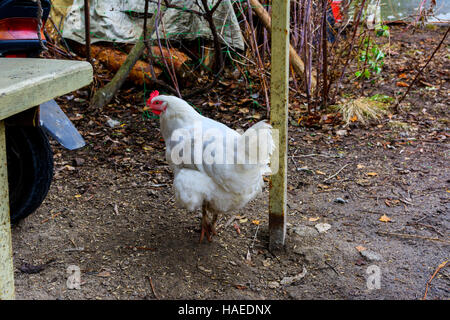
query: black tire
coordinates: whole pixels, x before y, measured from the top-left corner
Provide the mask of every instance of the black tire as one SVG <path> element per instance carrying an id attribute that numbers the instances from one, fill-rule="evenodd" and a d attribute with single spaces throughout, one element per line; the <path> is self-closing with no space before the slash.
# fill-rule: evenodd
<path id="1" fill-rule="evenodd" d="M 41 204 L 45 198 L 49 190 L 53 175 L 53 153 L 47 137 L 41 128 L 31 127 L 6 126 L 6 138 L 8 169 L 10 212 L 11 223 L 15 223 L 33 213 Z"/>

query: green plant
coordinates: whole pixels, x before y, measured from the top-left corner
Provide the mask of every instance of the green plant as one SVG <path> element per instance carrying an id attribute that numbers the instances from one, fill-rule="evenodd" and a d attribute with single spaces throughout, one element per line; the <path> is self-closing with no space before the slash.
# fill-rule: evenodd
<path id="1" fill-rule="evenodd" d="M 355 77 L 360 79 L 362 78 L 369 79 L 373 74 L 377 75 L 381 73 L 384 62 L 385 54 L 375 41 L 372 41 L 369 34 L 367 37 L 363 38 L 363 44 L 360 46 L 358 64 L 358 71 L 355 72 Z M 381 25 L 381 26 L 374 30 L 377 37 L 390 37 L 389 27 L 385 25 Z"/>
<path id="2" fill-rule="evenodd" d="M 376 36 L 381 37 L 388 37 L 390 36 L 389 27 L 386 25 L 381 25 L 381 26 L 375 29 L 376 35 Z"/>

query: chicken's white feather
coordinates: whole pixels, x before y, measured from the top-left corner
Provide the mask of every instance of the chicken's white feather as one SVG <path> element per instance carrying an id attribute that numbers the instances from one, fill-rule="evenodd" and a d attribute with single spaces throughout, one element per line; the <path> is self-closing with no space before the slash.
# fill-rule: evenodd
<path id="1" fill-rule="evenodd" d="M 241 134 L 221 123 L 208 118 L 201 115 L 185 101 L 176 97 L 159 95 L 152 100 L 167 103 L 167 108 L 160 116 L 161 132 L 166 144 L 166 158 L 174 172 L 174 185 L 175 197 L 179 205 L 191 211 L 201 208 L 203 203 L 207 201 L 208 207 L 219 212 L 225 212 L 241 208 L 260 193 L 264 184 L 263 175 L 270 172 L 269 166 L 270 156 L 274 149 L 274 144 L 270 125 L 263 121 L 259 122 Z M 183 158 L 181 162 L 174 152 L 180 145 L 180 140 L 194 148 L 195 143 L 194 132 L 200 129 L 202 133 L 213 132 L 203 140 L 201 147 L 201 162 L 194 163 L 194 155 Z M 222 163 L 215 161 L 211 162 L 207 155 L 219 155 L 222 149 L 225 159 L 228 154 L 234 161 Z M 255 152 L 259 153 L 263 148 L 266 152 L 262 159 L 255 158 Z M 232 145 L 220 137 L 226 137 L 236 141 Z M 241 160 L 253 157 L 258 160 L 250 163 Z M 247 141 L 256 134 L 257 142 Z M 172 139 L 175 133 L 180 133 L 177 139 Z M 243 147 L 243 153 L 239 152 L 239 147 Z"/>

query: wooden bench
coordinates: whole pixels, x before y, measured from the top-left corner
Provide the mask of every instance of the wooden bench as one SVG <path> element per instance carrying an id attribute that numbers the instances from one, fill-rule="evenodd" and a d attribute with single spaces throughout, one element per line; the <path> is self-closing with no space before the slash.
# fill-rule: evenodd
<path id="1" fill-rule="evenodd" d="M 0 300 L 9 299 L 14 299 L 14 270 L 13 265 L 10 220 L 7 169 L 7 161 L 5 139 L 5 119 L 56 97 L 63 95 L 87 85 L 92 81 L 93 72 L 90 64 L 83 61 L 58 60 L 23 58 L 0 58 Z"/>

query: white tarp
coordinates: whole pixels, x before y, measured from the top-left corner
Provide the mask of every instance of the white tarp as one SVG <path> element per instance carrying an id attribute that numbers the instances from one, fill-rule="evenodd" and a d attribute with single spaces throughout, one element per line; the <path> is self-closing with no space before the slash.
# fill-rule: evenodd
<path id="1" fill-rule="evenodd" d="M 106 41 L 110 42 L 133 43 L 138 39 L 142 32 L 145 0 L 91 0 L 90 14 L 91 24 L 91 42 Z M 205 19 L 186 11 L 171 8 L 166 11 L 160 24 L 159 33 L 160 38 L 177 39 L 194 39 L 201 37 L 212 39 L 209 27 Z M 232 4 L 232 0 L 223 0 L 214 14 L 214 21 L 222 42 L 234 48 L 244 49 L 244 41 Z M 84 15 L 84 0 L 74 0 L 72 5 L 67 12 L 62 33 L 64 37 L 85 44 Z M 197 11 L 204 11 L 197 6 L 196 1 L 184 0 L 172 0 L 171 4 L 181 7 L 190 8 Z M 149 1 L 149 13 L 155 12 L 157 8 L 156 4 Z M 209 5 L 214 5 L 218 0 L 208 0 Z M 156 32 L 152 38 L 156 39 Z M 132 13 L 141 13 L 139 15 Z"/>

